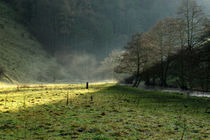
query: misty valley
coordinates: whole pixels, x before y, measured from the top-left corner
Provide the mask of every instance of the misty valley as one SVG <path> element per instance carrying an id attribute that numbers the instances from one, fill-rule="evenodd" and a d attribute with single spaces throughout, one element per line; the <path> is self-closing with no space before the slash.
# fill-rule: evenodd
<path id="1" fill-rule="evenodd" d="M 0 140 L 69 140 L 73 139 L 80 140 L 188 140 L 210 140 L 210 14 L 210 0 L 94 0 L 0 0 Z"/>

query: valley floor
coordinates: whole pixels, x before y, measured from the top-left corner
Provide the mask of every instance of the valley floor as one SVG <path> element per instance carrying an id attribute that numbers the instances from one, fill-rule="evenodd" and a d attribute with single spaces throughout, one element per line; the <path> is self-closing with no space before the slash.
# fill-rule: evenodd
<path id="1" fill-rule="evenodd" d="M 175 93 L 166 93 L 154 91 L 146 91 L 129 87 L 112 84 L 91 84 L 89 89 L 85 89 L 85 85 L 73 84 L 68 85 L 28 85 L 5 87 L 0 89 L 0 139 L 4 140 L 17 139 L 44 139 L 56 140 L 69 139 L 92 139 L 97 140 L 128 139 L 132 140 L 141 139 L 173 139 L 177 140 L 184 139 L 210 139 L 210 113 L 209 115 L 210 109 L 206 111 L 207 106 L 210 106 L 210 99 L 208 98 L 191 97 Z"/>

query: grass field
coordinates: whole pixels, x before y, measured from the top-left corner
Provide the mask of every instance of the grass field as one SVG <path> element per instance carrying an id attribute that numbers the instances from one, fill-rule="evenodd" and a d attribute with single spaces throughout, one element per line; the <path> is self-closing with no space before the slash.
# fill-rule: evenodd
<path id="1" fill-rule="evenodd" d="M 34 85 L 12 86 L 1 88 L 0 93 L 0 139 L 4 140 L 17 139 L 17 140 L 24 139 L 39 139 L 59 140 L 66 139 L 82 139 L 86 140 L 90 139 L 97 140 L 128 139 L 132 140 L 139 139 L 178 139 L 176 140 L 185 139 L 210 139 L 210 114 L 205 113 L 206 106 L 210 105 L 210 100 L 206 98 L 188 97 L 184 95 L 168 93 L 154 92 L 145 91 L 129 87 L 112 84 L 91 84 L 89 90 L 85 89 L 85 85 Z"/>

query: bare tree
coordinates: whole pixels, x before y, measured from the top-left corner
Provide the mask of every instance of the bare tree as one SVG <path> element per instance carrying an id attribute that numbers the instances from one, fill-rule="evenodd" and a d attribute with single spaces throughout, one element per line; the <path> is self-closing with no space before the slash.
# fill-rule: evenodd
<path id="1" fill-rule="evenodd" d="M 203 33 L 203 32 L 205 17 L 201 6 L 198 5 L 195 0 L 183 0 L 183 2 L 179 9 L 178 9 L 177 13 L 180 20 L 183 21 L 184 25 L 182 30 L 186 31 L 185 32 L 185 35 L 187 39 L 186 43 L 185 41 L 183 45 L 187 47 L 187 51 L 184 53 L 188 56 L 184 58 L 187 60 L 187 66 L 186 64 L 187 69 L 186 73 L 186 77 L 189 82 L 189 85 L 192 90 L 192 84 L 194 79 L 193 77 L 193 73 L 196 73 L 192 70 L 194 70 L 194 63 L 196 60 L 194 53 L 193 48 L 198 45 L 200 41 L 200 37 Z"/>
<path id="2" fill-rule="evenodd" d="M 170 63 L 171 63 L 170 59 L 167 59 L 176 52 L 177 48 L 177 41 L 176 36 L 177 38 L 177 32 L 174 27 L 176 19 L 170 18 L 166 18 L 165 20 L 161 20 L 149 31 L 149 35 L 146 37 L 148 38 L 148 42 L 150 42 L 150 45 L 153 46 L 153 52 L 150 52 L 153 54 L 153 58 L 150 59 L 156 59 L 156 63 L 160 63 L 159 73 L 160 77 L 161 86 L 167 86 L 167 75 Z"/>
<path id="3" fill-rule="evenodd" d="M 104 76 L 102 77 L 105 79 L 109 78 L 107 79 L 110 79 L 115 80 L 115 79 L 119 80 L 120 78 L 120 76 L 115 74 L 114 69 L 115 71 L 115 67 L 119 64 L 121 56 L 123 52 L 124 51 L 118 50 L 113 50 L 109 55 L 109 56 L 104 59 L 101 63 L 100 67 L 98 69 L 99 74 Z"/>
<path id="4" fill-rule="evenodd" d="M 192 0 L 183 0 L 183 2 L 181 6 L 180 7 L 177 12 L 179 19 L 182 19 L 180 20 L 184 21 L 184 25 L 185 25 L 183 29 L 185 31 L 187 38 L 187 42 L 186 44 L 190 51 L 198 42 L 199 38 L 203 31 L 203 25 L 205 18 L 202 8 L 202 7 L 197 4 L 196 1 Z"/>
<path id="5" fill-rule="evenodd" d="M 115 71 L 118 73 L 127 73 L 131 75 L 134 75 L 135 79 L 133 86 L 136 87 L 140 84 L 141 78 L 140 74 L 142 70 L 143 71 L 145 63 L 147 62 L 147 54 L 148 54 L 144 45 L 143 44 L 142 39 L 143 35 L 142 33 L 138 33 L 134 35 L 133 35 L 131 40 L 125 48 L 125 50 L 123 54 L 119 64 L 116 68 Z"/>

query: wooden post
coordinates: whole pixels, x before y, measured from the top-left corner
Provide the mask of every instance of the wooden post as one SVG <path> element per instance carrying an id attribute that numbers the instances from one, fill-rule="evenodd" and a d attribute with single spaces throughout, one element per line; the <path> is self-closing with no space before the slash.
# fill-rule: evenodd
<path id="1" fill-rule="evenodd" d="M 69 103 L 69 93 L 67 91 L 67 96 L 66 105 L 70 104 Z"/>
<path id="2" fill-rule="evenodd" d="M 86 83 L 86 89 L 90 88 L 89 87 L 89 83 L 87 81 Z"/>

